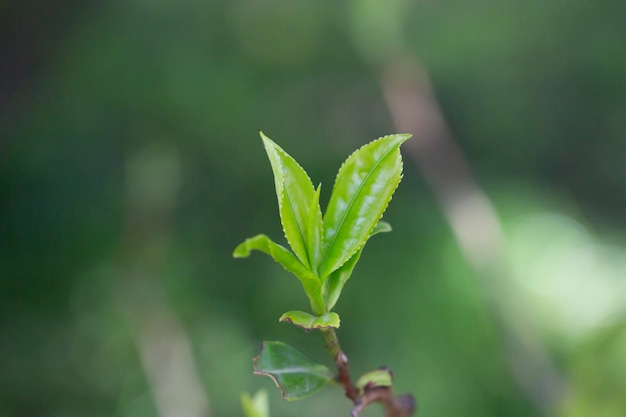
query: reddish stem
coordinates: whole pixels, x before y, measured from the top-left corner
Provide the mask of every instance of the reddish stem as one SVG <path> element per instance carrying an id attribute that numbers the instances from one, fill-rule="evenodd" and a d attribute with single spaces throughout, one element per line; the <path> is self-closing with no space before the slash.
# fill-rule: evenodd
<path id="1" fill-rule="evenodd" d="M 390 387 L 365 387 L 362 394 L 351 380 L 348 364 L 348 358 L 341 349 L 336 333 L 333 328 L 328 328 L 322 329 L 326 345 L 326 348 L 333 358 L 338 372 L 337 380 L 343 387 L 345 391 L 345 395 L 352 401 L 355 407 L 352 412 L 352 417 L 358 417 L 359 413 L 368 405 L 374 402 L 379 402 L 383 404 L 385 411 L 387 417 L 409 417 L 414 414 L 416 408 L 414 399 L 412 395 L 405 395 L 398 397 L 394 396 Z"/>

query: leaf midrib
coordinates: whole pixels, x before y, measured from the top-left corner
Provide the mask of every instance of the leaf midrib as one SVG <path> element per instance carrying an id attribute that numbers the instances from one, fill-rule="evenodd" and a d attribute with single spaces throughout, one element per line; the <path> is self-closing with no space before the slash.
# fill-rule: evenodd
<path id="1" fill-rule="evenodd" d="M 288 204 L 289 210 L 298 230 L 300 241 L 304 249 L 305 255 L 305 259 L 300 260 L 309 270 L 313 271 L 314 266 L 312 263 L 310 258 L 311 256 L 307 243 L 306 237 L 304 231 L 303 231 L 296 215 L 295 216 L 296 212 L 294 208 L 291 200 L 287 191 L 288 188 L 285 184 L 285 173 L 283 169 L 283 164 L 284 163 L 280 162 L 281 166 L 281 174 L 283 174 L 281 179 L 283 184 L 282 189 L 283 194 Z M 284 157 L 289 158 L 289 155 L 284 152 Z M 295 160 L 293 161 L 299 166 Z M 313 186 L 312 183 L 309 185 Z"/>
<path id="2" fill-rule="evenodd" d="M 326 264 L 328 260 L 328 255 L 330 252 L 330 250 L 334 245 L 340 230 L 341 230 L 349 212 L 354 204 L 356 198 L 353 198 L 349 203 L 348 208 L 346 209 L 337 229 L 337 231 L 333 237 L 331 243 L 327 248 L 327 249 L 324 253 L 323 258 L 321 264 L 326 269 Z M 377 161 L 372 170 L 368 173 L 366 177 L 361 183 L 355 196 L 359 195 L 362 188 L 367 181 L 376 170 L 380 164 L 389 154 L 395 150 L 395 146 L 393 146 Z M 332 271 L 327 275 L 326 276 L 330 275 Z"/>
<path id="3" fill-rule="evenodd" d="M 283 186 L 283 193 L 287 201 L 288 205 L 291 215 L 294 220 L 297 229 L 299 234 L 300 240 L 305 252 L 305 259 L 301 259 L 302 263 L 306 262 L 305 266 L 310 269 L 312 269 L 311 263 L 309 259 L 309 251 L 306 242 L 305 236 L 296 216 L 295 215 L 295 211 L 288 193 L 286 192 L 286 188 L 287 187 Z"/>
<path id="4" fill-rule="evenodd" d="M 275 375 L 290 374 L 307 374 L 326 378 L 328 375 L 327 369 L 315 369 L 313 370 L 309 368 L 303 367 L 290 367 L 292 368 L 270 369 L 265 369 L 261 372 Z M 318 366 L 323 366 L 322 364 Z"/>

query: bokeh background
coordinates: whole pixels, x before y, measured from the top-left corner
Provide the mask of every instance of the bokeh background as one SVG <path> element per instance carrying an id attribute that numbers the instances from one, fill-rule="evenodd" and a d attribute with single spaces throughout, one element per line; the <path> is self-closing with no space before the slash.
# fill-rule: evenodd
<path id="1" fill-rule="evenodd" d="M 395 232 L 373 238 L 336 308 L 343 320 L 339 334 L 355 375 L 385 364 L 395 370 L 397 393 L 414 392 L 423 416 L 503 416 L 618 417 L 626 414 L 626 7 L 622 1 L 466 1 L 158 0 L 60 1 L 3 0 L 0 9 L 0 416 L 159 416 L 163 417 L 242 416 L 239 394 L 268 388 L 273 416 L 349 415 L 350 405 L 338 389 L 326 388 L 317 397 L 285 404 L 269 379 L 252 375 L 252 359 L 261 340 L 283 340 L 328 364 L 321 338 L 276 321 L 283 311 L 308 307 L 297 281 L 264 256 L 232 260 L 232 249 L 245 238 L 261 232 L 282 240 L 270 167 L 256 131 L 261 129 L 295 157 L 308 171 L 327 201 L 337 167 L 354 149 L 379 136 L 398 131 L 406 118 L 434 128 L 405 144 L 405 177 L 385 215 Z M 363 415 L 382 415 L 374 406 Z"/>

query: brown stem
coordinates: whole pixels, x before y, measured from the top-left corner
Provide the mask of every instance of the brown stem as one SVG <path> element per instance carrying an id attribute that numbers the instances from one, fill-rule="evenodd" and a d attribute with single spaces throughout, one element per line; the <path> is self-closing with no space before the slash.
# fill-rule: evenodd
<path id="1" fill-rule="evenodd" d="M 358 390 L 352 382 L 349 371 L 348 364 L 348 359 L 344 352 L 341 349 L 336 333 L 332 327 L 330 327 L 322 330 L 325 340 L 326 348 L 333 358 L 338 372 L 338 382 L 344 387 L 346 396 L 354 402 L 358 400 L 359 396 Z"/>
<path id="2" fill-rule="evenodd" d="M 385 411 L 387 417 L 408 417 L 414 414 L 416 407 L 415 401 L 412 395 L 409 394 L 397 397 L 394 396 L 390 387 L 374 387 L 376 388 L 365 389 L 365 391 L 358 402 L 352 412 L 352 417 L 358 417 L 359 413 L 368 405 L 374 402 L 379 402 L 383 404 Z"/>
<path id="3" fill-rule="evenodd" d="M 385 413 L 387 417 L 409 417 L 414 414 L 416 408 L 414 399 L 412 395 L 405 395 L 398 397 L 394 396 L 390 387 L 374 386 L 375 387 L 365 386 L 362 395 L 351 380 L 348 364 L 348 358 L 341 349 L 338 338 L 334 329 L 329 327 L 322 330 L 326 344 L 326 348 L 333 358 L 338 372 L 337 380 L 343 387 L 345 391 L 345 395 L 351 400 L 355 406 L 351 413 L 352 417 L 357 417 L 364 408 L 371 403 L 378 402 L 382 403 L 385 409 Z"/>

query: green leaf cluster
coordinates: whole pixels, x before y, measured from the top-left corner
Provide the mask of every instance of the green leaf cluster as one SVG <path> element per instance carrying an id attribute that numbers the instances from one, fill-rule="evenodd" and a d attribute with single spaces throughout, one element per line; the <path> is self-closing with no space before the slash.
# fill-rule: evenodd
<path id="1" fill-rule="evenodd" d="M 346 282 L 350 277 L 368 239 L 375 234 L 392 230 L 390 225 L 380 220 L 402 177 L 402 161 L 399 147 L 411 135 L 392 135 L 379 138 L 362 147 L 349 156 L 339 169 L 325 215 L 319 205 L 321 186 L 315 187 L 305 170 L 288 154 L 264 134 L 260 133 L 273 171 L 279 211 L 283 231 L 291 251 L 262 234 L 247 239 L 236 248 L 233 255 L 237 257 L 248 257 L 253 249 L 266 253 L 299 279 L 309 300 L 313 314 L 301 311 L 288 311 L 278 320 L 291 323 L 307 330 L 336 328 L 340 327 L 340 318 L 332 309 L 336 303 Z M 314 393 L 333 379 L 333 374 L 325 366 L 316 363 L 295 349 L 281 342 L 263 342 L 259 354 L 254 360 L 255 373 L 270 376 L 282 392 L 285 400 L 301 399 Z M 359 381 L 361 391 L 373 386 L 390 386 L 392 374 L 382 369 L 365 374 Z M 257 417 L 264 413 L 263 396 L 256 400 L 244 396 L 242 400 L 248 416 Z"/>
<path id="2" fill-rule="evenodd" d="M 390 226 L 380 220 L 402 177 L 402 161 L 399 149 L 401 144 L 411 137 L 406 134 L 384 136 L 365 145 L 348 157 L 339 169 L 325 215 L 319 205 L 321 186 L 315 187 L 305 170 L 284 150 L 261 132 L 261 137 L 273 170 L 279 212 L 283 231 L 291 251 L 262 234 L 247 239 L 234 250 L 234 257 L 247 257 L 253 249 L 267 254 L 298 278 L 309 300 L 313 314 L 319 317 L 331 311 L 338 299 L 346 282 L 350 277 L 366 242 L 374 234 L 391 230 Z"/>

